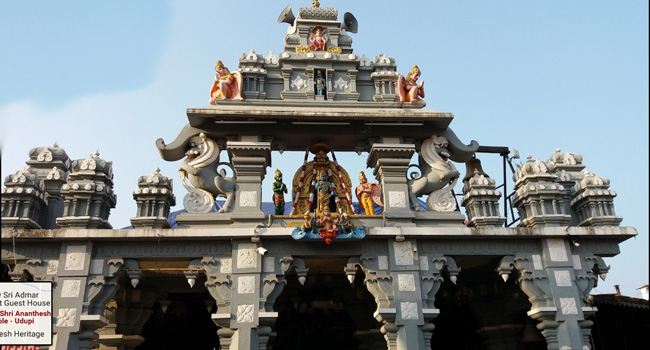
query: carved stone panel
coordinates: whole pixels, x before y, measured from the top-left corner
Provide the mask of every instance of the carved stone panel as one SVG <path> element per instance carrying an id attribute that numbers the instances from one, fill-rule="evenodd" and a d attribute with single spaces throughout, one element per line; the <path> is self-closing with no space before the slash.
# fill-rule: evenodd
<path id="1" fill-rule="evenodd" d="M 47 260 L 46 265 L 47 263 L 47 275 L 55 275 L 57 272 L 59 264 L 59 261 L 54 259 L 50 260 Z"/>
<path id="2" fill-rule="evenodd" d="M 406 206 L 406 197 L 404 192 L 398 191 L 389 191 L 388 195 L 389 199 L 389 206 L 395 208 L 405 208 Z"/>
<path id="3" fill-rule="evenodd" d="M 541 258 L 541 256 L 537 254 L 533 254 L 535 255 L 532 255 L 533 265 L 534 269 L 537 270 L 543 270 L 543 266 Z"/>
<path id="4" fill-rule="evenodd" d="M 561 270 L 559 271 L 554 271 L 555 278 L 556 282 L 556 285 L 560 287 L 571 287 L 572 285 L 571 281 L 570 272 L 567 270 Z"/>
<path id="5" fill-rule="evenodd" d="M 59 308 L 58 313 L 56 320 L 56 327 L 74 327 L 77 313 L 77 308 Z"/>
<path id="6" fill-rule="evenodd" d="M 67 271 L 76 271 L 83 270 L 84 266 L 86 250 L 86 245 L 68 245 L 66 252 L 66 258 L 64 268 Z"/>
<path id="7" fill-rule="evenodd" d="M 401 315 L 403 320 L 417 320 L 418 318 L 418 312 L 417 303 L 413 302 L 401 302 L 400 305 L 401 311 Z"/>
<path id="8" fill-rule="evenodd" d="M 388 270 L 389 266 L 388 261 L 388 256 L 383 255 L 378 257 L 378 268 L 381 270 Z"/>
<path id="9" fill-rule="evenodd" d="M 562 314 L 565 315 L 577 315 L 578 311 L 575 298 L 560 298 L 561 310 Z"/>
<path id="10" fill-rule="evenodd" d="M 415 280 L 413 275 L 411 274 L 398 274 L 398 290 L 401 291 L 416 291 Z"/>
<path id="11" fill-rule="evenodd" d="M 549 251 L 551 261 L 561 262 L 568 261 L 568 258 L 565 244 L 564 239 L 560 238 L 549 238 L 547 240 Z"/>
<path id="12" fill-rule="evenodd" d="M 230 258 L 223 258 L 225 259 L 220 259 L 221 264 L 220 265 L 220 272 L 226 274 L 230 274 L 232 271 L 232 259 Z"/>
<path id="13" fill-rule="evenodd" d="M 239 294 L 251 294 L 255 292 L 255 276 L 240 276 L 238 279 L 238 289 L 237 289 Z"/>
<path id="14" fill-rule="evenodd" d="M 64 298 L 75 298 L 79 296 L 81 288 L 81 281 L 79 280 L 74 279 L 70 279 L 68 280 L 64 280 L 62 284 L 61 291 L 61 297 Z"/>
<path id="15" fill-rule="evenodd" d="M 412 265 L 413 263 L 414 256 L 412 247 L 412 243 L 409 241 L 405 241 L 403 242 L 393 242 L 394 251 L 396 264 L 399 265 Z"/>
<path id="16" fill-rule="evenodd" d="M 243 207 L 254 207 L 258 206 L 257 201 L 257 192 L 253 191 L 242 191 L 240 197 L 240 206 Z"/>
<path id="17" fill-rule="evenodd" d="M 254 318 L 254 305 L 238 305 L 237 308 L 237 322 L 242 323 L 249 323 L 253 322 Z"/>
<path id="18" fill-rule="evenodd" d="M 237 257 L 237 268 L 257 268 L 257 261 L 256 244 L 239 244 L 238 248 Z"/>

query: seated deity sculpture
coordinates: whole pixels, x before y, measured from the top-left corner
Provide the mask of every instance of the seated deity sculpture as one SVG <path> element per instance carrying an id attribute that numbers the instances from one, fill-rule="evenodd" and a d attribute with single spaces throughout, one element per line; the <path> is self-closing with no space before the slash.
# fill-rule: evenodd
<path id="1" fill-rule="evenodd" d="M 420 101 L 426 107 L 426 102 L 422 99 L 425 95 L 423 86 L 424 82 L 422 81 L 418 83 L 417 81 L 421 75 L 421 71 L 417 65 L 414 65 L 411 71 L 407 74 L 406 78 L 401 75 L 399 76 L 398 81 L 397 87 L 401 102 L 409 102 L 410 104 L 414 104 Z"/>
<path id="2" fill-rule="evenodd" d="M 315 26 L 312 30 L 312 32 L 309 37 L 311 43 L 310 50 L 313 51 L 326 51 L 326 45 L 328 41 L 328 37 L 325 33 L 325 28 L 321 26 Z"/>
<path id="3" fill-rule="evenodd" d="M 241 95 L 242 83 L 243 79 L 241 73 L 236 71 L 231 73 L 228 68 L 224 66 L 220 59 L 215 66 L 216 75 L 210 92 L 210 104 L 215 105 L 218 99 L 230 99 L 241 100 L 245 99 Z"/>
<path id="4" fill-rule="evenodd" d="M 318 234 L 324 239 L 327 244 L 330 244 L 335 237 L 339 234 L 339 230 L 336 226 L 339 222 L 338 218 L 332 216 L 330 211 L 327 207 L 322 211 L 322 215 L 318 218 L 316 222 L 319 229 Z"/>

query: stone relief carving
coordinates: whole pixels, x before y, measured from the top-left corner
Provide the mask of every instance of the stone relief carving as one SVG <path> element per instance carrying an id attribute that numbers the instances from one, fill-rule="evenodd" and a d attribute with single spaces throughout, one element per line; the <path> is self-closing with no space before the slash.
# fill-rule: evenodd
<path id="1" fill-rule="evenodd" d="M 411 274 L 398 274 L 398 290 L 401 291 L 414 291 L 416 290 L 415 285 L 415 279 L 413 275 Z"/>
<path id="2" fill-rule="evenodd" d="M 254 305 L 250 304 L 252 305 L 238 305 L 237 308 L 237 322 L 242 323 L 248 323 L 253 322 L 254 318 Z"/>
<path id="3" fill-rule="evenodd" d="M 240 206 L 243 207 L 254 207 L 258 206 L 257 201 L 257 192 L 253 191 L 242 191 L 240 197 Z"/>
<path id="4" fill-rule="evenodd" d="M 412 247 L 412 243 L 409 241 L 402 242 L 393 242 L 395 260 L 397 265 L 412 265 L 413 263 L 414 255 Z"/>
<path id="5" fill-rule="evenodd" d="M 575 298 L 560 298 L 561 310 L 562 314 L 567 315 L 573 315 L 578 314 L 578 311 Z"/>
<path id="6" fill-rule="evenodd" d="M 556 285 L 562 287 L 571 287 L 572 285 L 571 281 L 570 272 L 566 270 L 562 270 L 560 271 L 554 271 L 555 281 L 556 279 Z"/>
<path id="7" fill-rule="evenodd" d="M 253 268 L 257 267 L 257 261 L 256 244 L 239 244 L 238 248 L 237 257 L 237 268 Z"/>
<path id="8" fill-rule="evenodd" d="M 75 308 L 59 308 L 58 313 L 56 324 L 57 327 L 73 327 L 75 324 L 77 309 Z"/>
<path id="9" fill-rule="evenodd" d="M 86 250 L 86 246 L 80 245 L 82 246 L 73 246 L 71 245 L 67 247 L 66 254 L 66 258 L 64 268 L 67 271 L 74 271 L 83 270 L 85 259 Z"/>
<path id="10" fill-rule="evenodd" d="M 51 259 L 53 260 L 47 260 L 47 275 L 55 275 L 58 269 L 59 263 L 59 261 L 57 260 Z"/>
<path id="11" fill-rule="evenodd" d="M 388 270 L 389 266 L 388 260 L 388 256 L 383 255 L 378 257 L 378 266 L 380 270 Z"/>
<path id="12" fill-rule="evenodd" d="M 300 74 L 297 74 L 295 78 L 291 81 L 291 88 L 296 90 L 300 90 L 307 87 L 308 86 L 307 82 L 306 77 Z"/>
<path id="13" fill-rule="evenodd" d="M 409 196 L 411 208 L 416 211 L 423 211 L 416 198 L 423 195 L 430 195 L 426 203 L 430 211 L 448 211 L 455 210 L 455 201 L 450 193 L 454 186 L 460 174 L 452 163 L 447 160 L 450 156 L 447 148 L 449 144 L 445 137 L 434 135 L 423 142 L 419 156 L 419 165 L 420 173 L 411 173 L 411 179 L 407 180 L 409 191 Z"/>
<path id="14" fill-rule="evenodd" d="M 179 171 L 182 183 L 189 193 L 188 194 L 191 198 L 184 199 L 185 209 L 189 212 L 203 212 L 212 210 L 214 203 L 214 197 L 221 196 L 226 196 L 226 201 L 219 212 L 224 213 L 232 211 L 234 204 L 236 181 L 236 177 L 226 177 L 225 171 L 217 172 L 218 165 L 226 165 L 232 168 L 231 163 L 219 163 L 219 155 L 221 150 L 215 141 L 207 137 L 203 132 L 196 136 L 192 137 L 188 143 L 189 147 L 185 153 L 187 156 L 180 166 Z"/>
<path id="15" fill-rule="evenodd" d="M 388 195 L 389 197 L 389 206 L 395 208 L 405 208 L 406 206 L 406 197 L 404 193 L 405 192 L 395 191 L 389 191 Z"/>
<path id="16" fill-rule="evenodd" d="M 567 257 L 566 246 L 563 238 L 548 238 L 547 241 L 551 260 L 561 262 L 568 261 L 568 255 Z"/>
<path id="17" fill-rule="evenodd" d="M 406 320 L 413 319 L 418 319 L 418 310 L 417 303 L 411 302 L 401 302 L 400 304 L 402 319 Z"/>
<path id="18" fill-rule="evenodd" d="M 255 276 L 240 276 L 238 279 L 238 293 L 241 294 L 250 294 L 254 293 L 255 289 Z"/>
<path id="19" fill-rule="evenodd" d="M 81 282 L 80 280 L 64 280 L 62 284 L 61 291 L 61 297 L 64 298 L 74 298 L 78 297 L 80 292 Z"/>
<path id="20" fill-rule="evenodd" d="M 348 89 L 349 85 L 349 80 L 342 77 L 337 77 L 339 78 L 334 81 L 334 88 L 339 91 L 344 91 Z"/>

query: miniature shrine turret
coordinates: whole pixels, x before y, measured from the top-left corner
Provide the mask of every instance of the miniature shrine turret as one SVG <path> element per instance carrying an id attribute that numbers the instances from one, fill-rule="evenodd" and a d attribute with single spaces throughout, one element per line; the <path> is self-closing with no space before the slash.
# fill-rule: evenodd
<path id="1" fill-rule="evenodd" d="M 168 217 L 170 213 L 170 207 L 176 204 L 175 197 L 173 194 L 173 180 L 160 174 L 160 169 L 156 168 L 154 172 L 148 176 L 141 176 L 138 180 L 138 188 L 133 191 L 133 197 L 137 204 L 137 209 L 136 216 L 130 219 L 131 223 L 134 227 L 169 228 Z"/>
<path id="2" fill-rule="evenodd" d="M 60 188 L 64 199 L 64 205 L 63 216 L 56 220 L 59 227 L 80 228 L 113 228 L 108 221 L 110 209 L 116 206 L 116 196 L 113 191 L 113 179 L 112 162 L 108 162 L 99 157 L 99 153 L 95 152 L 84 159 L 79 159 L 72 162 L 72 172 L 69 176 L 68 182 Z"/>

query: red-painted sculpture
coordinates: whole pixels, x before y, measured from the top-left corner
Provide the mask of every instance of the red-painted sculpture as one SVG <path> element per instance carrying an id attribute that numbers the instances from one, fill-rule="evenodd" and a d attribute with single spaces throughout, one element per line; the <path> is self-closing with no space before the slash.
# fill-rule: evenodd
<path id="1" fill-rule="evenodd" d="M 421 75 L 421 71 L 417 65 L 414 65 L 411 71 L 407 75 L 405 79 L 402 75 L 399 75 L 398 82 L 398 90 L 401 102 L 409 102 L 410 104 L 414 104 L 420 101 L 426 107 L 426 102 L 421 99 L 425 96 L 423 86 L 424 82 L 422 81 L 418 83 L 417 81 Z"/>
<path id="2" fill-rule="evenodd" d="M 230 99 L 241 100 L 245 99 L 241 95 L 241 91 L 243 78 L 240 72 L 235 72 L 231 73 L 228 68 L 224 66 L 220 59 L 215 66 L 216 73 L 214 82 L 211 88 L 210 97 L 210 104 L 215 105 L 218 99 Z"/>

